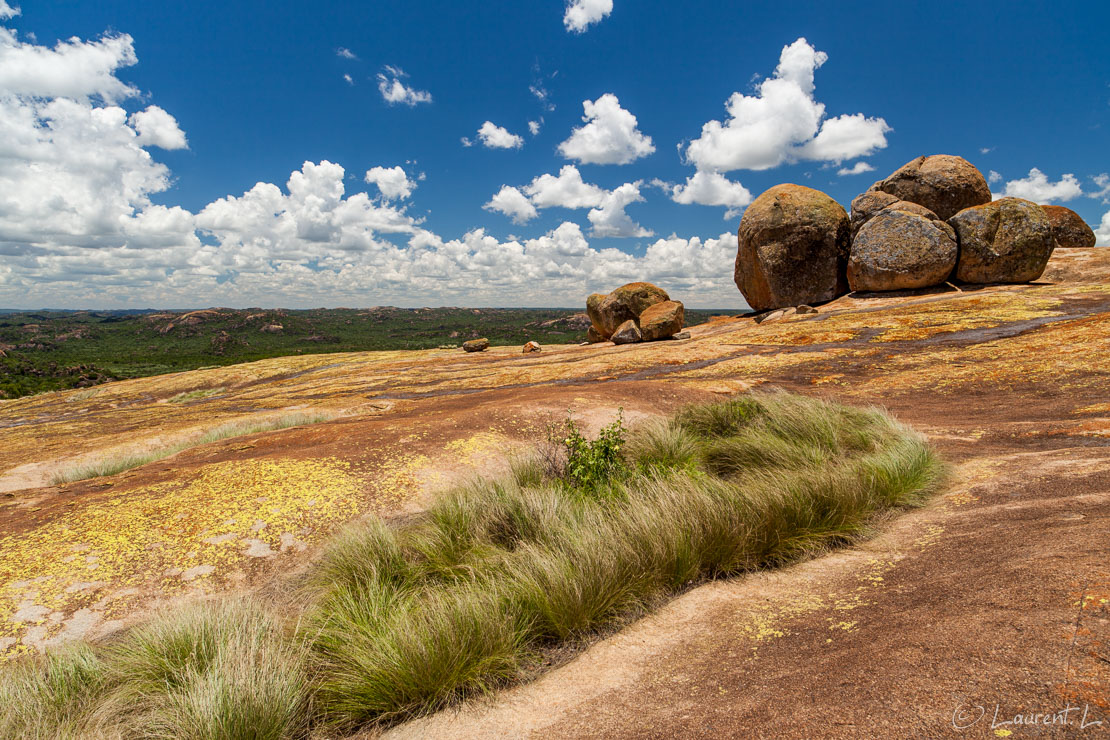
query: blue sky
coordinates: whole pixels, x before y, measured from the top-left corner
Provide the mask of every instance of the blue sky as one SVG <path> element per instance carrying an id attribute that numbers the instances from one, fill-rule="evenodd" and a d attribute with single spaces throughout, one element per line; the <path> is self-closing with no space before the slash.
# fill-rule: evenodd
<path id="1" fill-rule="evenodd" d="M 0 121 L 17 144 L 0 147 L 0 188 L 20 195 L 0 201 L 0 305 L 20 307 L 255 305 L 577 305 L 588 294 L 633 279 L 653 279 L 693 306 L 743 307 L 731 277 L 735 230 L 745 203 L 773 184 L 792 181 L 824 190 L 843 204 L 913 156 L 936 153 L 961 154 L 992 177 L 991 190 L 1071 206 L 1110 244 L 1110 56 L 1104 52 L 1110 5 L 1100 2 L 1063 4 L 805 3 L 782 4 L 608 0 L 474 3 L 415 0 L 368 3 L 152 2 L 6 2 L 0 12 Z"/>

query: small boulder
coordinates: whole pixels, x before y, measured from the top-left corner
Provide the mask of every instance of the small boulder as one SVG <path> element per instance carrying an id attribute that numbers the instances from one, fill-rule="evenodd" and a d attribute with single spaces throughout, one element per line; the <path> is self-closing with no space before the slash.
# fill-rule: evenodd
<path id="1" fill-rule="evenodd" d="M 593 344 L 608 341 L 605 337 L 601 335 L 599 331 L 592 325 L 587 329 L 587 344 Z"/>
<path id="2" fill-rule="evenodd" d="M 887 193 L 899 199 L 918 204 L 930 210 L 943 220 L 947 220 L 963 209 L 991 202 L 991 193 L 986 180 L 980 171 L 969 162 L 961 157 L 949 155 L 921 156 L 909 162 L 885 179 L 874 183 L 869 190 Z"/>
<path id="3" fill-rule="evenodd" d="M 633 320 L 627 320 L 620 325 L 611 337 L 612 343 L 620 345 L 641 342 L 642 338 L 641 333 L 639 328 Z"/>
<path id="4" fill-rule="evenodd" d="M 486 338 L 480 338 L 463 342 L 462 348 L 467 352 L 482 352 L 489 348 L 490 344 L 489 340 Z"/>
<path id="5" fill-rule="evenodd" d="M 1093 230 L 1077 213 L 1067 207 L 1052 205 L 1041 205 L 1051 225 L 1056 246 L 1067 248 L 1090 248 L 1096 246 L 1096 238 Z"/>
<path id="6" fill-rule="evenodd" d="M 689 331 L 682 331 L 673 335 L 670 339 L 677 340 L 687 340 L 691 338 L 691 335 Z"/>
<path id="7" fill-rule="evenodd" d="M 684 325 L 684 307 L 681 302 L 673 301 L 665 301 L 648 307 L 639 317 L 639 323 L 641 335 L 644 341 L 653 341 L 669 337 L 680 331 Z"/>
<path id="8" fill-rule="evenodd" d="M 836 201 L 820 191 L 792 184 L 781 184 L 771 188 L 759 196 L 745 211 L 738 230 L 738 250 L 734 271 L 734 280 L 750 306 L 757 311 L 807 303 L 830 301 L 848 290 L 842 275 L 849 251 L 850 229 L 848 215 Z"/>
<path id="9" fill-rule="evenodd" d="M 528 353 L 539 352 L 541 351 L 541 347 L 538 342 L 534 341 L 528 341 L 523 347 L 522 353 Z"/>
<path id="10" fill-rule="evenodd" d="M 283 330 L 283 325 L 277 324 L 268 324 L 270 325 L 265 325 L 260 328 L 260 331 L 264 333 L 281 333 Z"/>
<path id="11" fill-rule="evenodd" d="M 1033 281 L 1042 275 L 1055 245 L 1051 224 L 1043 209 L 1035 203 L 1017 198 L 1007 197 L 990 203 L 962 210 L 948 221 L 958 234 L 959 254 L 955 278 L 966 283 L 1017 283 Z"/>
<path id="12" fill-rule="evenodd" d="M 818 309 L 811 306 L 805 305 L 804 304 L 796 307 L 796 314 L 815 314 L 819 313 Z"/>
<path id="13" fill-rule="evenodd" d="M 946 280 L 956 265 L 958 252 L 955 231 L 946 223 L 904 210 L 884 210 L 865 223 L 853 241 L 847 269 L 848 282 L 853 291 L 890 291 L 922 288 L 938 284 Z"/>
<path id="14" fill-rule="evenodd" d="M 797 309 L 793 307 L 787 307 L 764 313 L 755 317 L 756 324 L 771 323 L 782 320 L 791 316 L 797 314 Z"/>

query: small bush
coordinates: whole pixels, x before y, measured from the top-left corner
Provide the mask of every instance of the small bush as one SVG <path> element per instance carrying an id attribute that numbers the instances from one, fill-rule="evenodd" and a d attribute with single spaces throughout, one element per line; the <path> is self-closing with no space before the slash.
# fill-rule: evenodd
<path id="1" fill-rule="evenodd" d="M 623 459 L 620 452 L 624 444 L 626 431 L 623 425 L 623 413 L 619 412 L 615 421 L 601 429 L 597 437 L 592 440 L 585 436 L 579 426 L 569 415 L 561 426 L 554 426 L 548 430 L 548 446 L 562 452 L 561 465 L 550 466 L 554 474 L 565 482 L 568 490 L 594 495 L 598 495 L 623 468 Z"/>

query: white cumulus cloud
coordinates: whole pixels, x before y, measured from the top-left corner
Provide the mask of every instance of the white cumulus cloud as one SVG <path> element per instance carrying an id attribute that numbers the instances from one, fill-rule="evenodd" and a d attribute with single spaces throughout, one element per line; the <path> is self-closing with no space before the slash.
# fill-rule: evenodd
<path id="1" fill-rule="evenodd" d="M 3 20 L 11 18 L 20 14 L 22 10 L 17 6 L 11 6 L 4 0 L 0 0 L 0 20 Z"/>
<path id="2" fill-rule="evenodd" d="M 530 120 L 528 123 L 529 130 L 532 136 L 536 136 L 540 132 L 542 124 L 542 118 L 539 120 Z"/>
<path id="3" fill-rule="evenodd" d="M 784 48 L 774 75 L 760 82 L 757 95 L 733 94 L 726 103 L 728 118 L 723 122 L 713 120 L 704 124 L 701 135 L 686 147 L 685 158 L 700 170 L 725 172 L 739 169 L 762 170 L 802 159 L 839 162 L 869 155 L 887 144 L 885 136 L 891 129 L 882 118 L 869 118 L 861 113 L 825 118 L 825 105 L 814 98 L 814 72 L 828 60 L 827 54 L 818 51 L 802 37 Z"/>
<path id="4" fill-rule="evenodd" d="M 682 204 L 698 204 L 710 206 L 723 206 L 728 208 L 723 218 L 729 219 L 735 217 L 740 209 L 750 204 L 753 199 L 751 192 L 740 183 L 731 181 L 721 173 L 698 171 L 683 184 L 671 185 L 660 183 L 669 194 L 674 202 Z"/>
<path id="5" fill-rule="evenodd" d="M 478 138 L 486 148 L 508 149 L 521 148 L 524 143 L 523 137 L 511 133 L 505 128 L 498 126 L 487 120 L 478 130 Z"/>
<path id="6" fill-rule="evenodd" d="M 599 22 L 613 11 L 613 0 L 570 0 L 567 5 L 564 16 L 564 25 L 569 32 L 582 33 L 591 25 Z"/>
<path id="7" fill-rule="evenodd" d="M 409 178 L 403 168 L 399 166 L 388 168 L 376 166 L 366 172 L 364 179 L 366 183 L 377 185 L 383 199 L 387 200 L 408 199 L 417 186 L 417 182 Z"/>
<path id="8" fill-rule="evenodd" d="M 627 164 L 653 153 L 655 149 L 652 139 L 639 131 L 637 119 L 633 114 L 622 108 L 618 98 L 611 93 L 606 93 L 594 101 L 583 101 L 585 126 L 574 129 L 570 137 L 559 145 L 558 150 L 563 157 L 587 164 Z"/>
<path id="9" fill-rule="evenodd" d="M 837 172 L 838 176 L 849 176 L 862 174 L 874 171 L 874 167 L 864 161 L 859 161 L 850 168 L 840 168 Z"/>
<path id="10" fill-rule="evenodd" d="M 159 106 L 151 105 L 144 110 L 134 113 L 129 120 L 130 125 L 138 134 L 138 142 L 140 146 L 156 146 L 167 150 L 184 149 L 188 148 L 186 137 L 175 118 Z"/>
<path id="11" fill-rule="evenodd" d="M 1064 174 L 1060 180 L 1054 183 L 1049 181 L 1045 173 L 1034 167 L 1029 172 L 1026 178 L 1008 181 L 1002 195 L 1021 198 L 1040 203 L 1048 203 L 1054 201 L 1067 201 L 1082 195 L 1082 190 L 1078 179 L 1072 174 Z"/>
<path id="12" fill-rule="evenodd" d="M 1000 182 L 1004 179 L 1002 175 L 998 172 L 990 169 L 988 177 L 988 183 L 992 184 Z"/>
<path id="13" fill-rule="evenodd" d="M 1110 247 L 1110 210 L 1102 216 L 1099 228 L 1095 230 L 1096 240 L 1096 245 L 1104 247 Z"/>
<path id="14" fill-rule="evenodd" d="M 411 107 L 421 103 L 432 103 L 432 97 L 429 92 L 416 89 L 405 84 L 402 80 L 408 76 L 404 71 L 399 68 L 386 65 L 384 72 L 377 75 L 379 90 L 384 100 L 391 105 L 400 103 Z"/>
<path id="15" fill-rule="evenodd" d="M 1110 173 L 1102 173 L 1091 178 L 1098 190 L 1087 192 L 1088 197 L 1101 200 L 1105 203 L 1110 203 Z"/>
<path id="16" fill-rule="evenodd" d="M 591 234 L 597 237 L 651 237 L 655 232 L 644 228 L 632 220 L 624 211 L 627 206 L 644 200 L 640 192 L 640 183 L 626 183 L 605 195 L 598 207 L 589 211 L 588 218 L 592 225 Z"/>
<path id="17" fill-rule="evenodd" d="M 4 94 L 47 97 L 66 97 L 76 99 L 98 97 L 110 103 L 137 95 L 139 91 L 114 76 L 118 69 L 137 63 L 132 37 L 126 34 L 106 36 L 97 41 L 85 41 L 75 38 L 57 43 L 54 48 L 20 42 L 10 29 L 0 28 L 0 89 Z"/>
<path id="18" fill-rule="evenodd" d="M 514 223 L 525 223 L 538 215 L 537 209 L 529 199 L 519 189 L 504 184 L 499 192 L 492 197 L 490 201 L 482 207 L 487 210 L 501 213 L 511 218 Z"/>
<path id="19" fill-rule="evenodd" d="M 344 47 L 339 47 L 336 51 L 337 56 L 349 60 L 357 60 L 358 56 L 353 52 L 349 49 Z"/>
<path id="20" fill-rule="evenodd" d="M 534 179 L 524 190 L 534 204 L 539 208 L 561 207 L 570 209 L 589 208 L 600 206 L 607 192 L 598 186 L 584 182 L 578 169 L 573 165 L 564 165 L 557 176 L 545 174 Z"/>

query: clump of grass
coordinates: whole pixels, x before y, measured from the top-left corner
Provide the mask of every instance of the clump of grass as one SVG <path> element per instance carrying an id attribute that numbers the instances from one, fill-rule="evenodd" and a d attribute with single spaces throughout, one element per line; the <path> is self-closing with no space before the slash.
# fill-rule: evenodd
<path id="1" fill-rule="evenodd" d="M 636 427 L 626 436 L 619 422 L 594 441 L 582 434 L 564 451 L 585 450 L 599 461 L 589 476 L 578 478 L 543 455 L 516 460 L 505 479 L 474 481 L 443 494 L 422 517 L 394 527 L 377 520 L 347 527 L 330 541 L 304 580 L 302 594 L 310 604 L 296 628 L 287 630 L 257 604 L 202 605 L 135 629 L 112 646 L 26 664 L 0 682 L 0 702 L 21 708 L 0 727 L 3 737 L 72 735 L 206 738 L 299 737 L 311 732 L 341 733 L 436 711 L 472 694 L 488 692 L 535 672 L 549 650 L 585 642 L 634 618 L 681 590 L 701 581 L 791 563 L 858 540 L 887 512 L 920 503 L 943 482 L 945 469 L 922 438 L 879 410 L 855 408 L 774 392 L 687 408 L 673 418 Z"/>
<path id="2" fill-rule="evenodd" d="M 226 391 L 226 387 L 218 387 L 216 388 L 200 389 L 179 393 L 167 399 L 167 402 L 178 404 L 186 403 L 191 401 L 200 400 L 217 396 L 222 394 Z"/>
<path id="3" fill-rule="evenodd" d="M 319 598 L 307 623 L 315 625 L 309 637 L 321 695 L 318 720 L 345 729 L 427 713 L 470 693 L 486 691 L 518 676 L 538 652 L 567 641 L 578 642 L 628 621 L 683 588 L 706 579 L 795 562 L 865 536 L 876 517 L 890 509 L 917 504 L 942 482 L 944 470 L 921 437 L 878 410 L 855 409 L 787 394 L 760 394 L 686 409 L 671 420 L 641 426 L 625 442 L 619 424 L 595 440 L 571 439 L 566 454 L 598 444 L 618 451 L 581 482 L 543 455 L 537 460 L 516 460 L 507 479 L 474 481 L 441 497 L 418 522 L 396 529 L 376 523 L 348 530 L 323 553 L 313 579 Z M 409 640 L 419 634 L 419 651 Z"/>
<path id="4" fill-rule="evenodd" d="M 333 412 L 295 412 L 260 420 L 252 419 L 227 423 L 213 428 L 199 435 L 175 444 L 143 452 L 130 452 L 107 456 L 103 458 L 63 468 L 54 474 L 51 479 L 52 485 L 61 485 L 82 480 L 113 475 L 154 462 L 168 458 L 190 448 L 230 438 L 329 421 L 337 417 Z"/>

